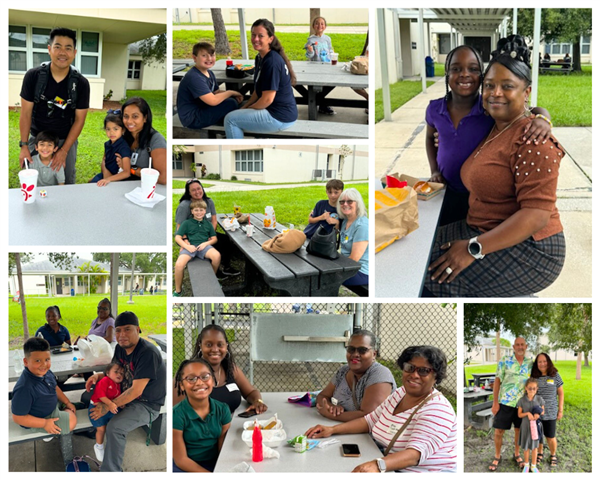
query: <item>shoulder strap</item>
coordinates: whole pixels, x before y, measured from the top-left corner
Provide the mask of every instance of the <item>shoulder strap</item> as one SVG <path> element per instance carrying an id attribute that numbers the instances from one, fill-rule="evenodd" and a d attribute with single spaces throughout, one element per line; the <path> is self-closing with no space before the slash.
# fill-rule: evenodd
<path id="1" fill-rule="evenodd" d="M 40 101 L 44 101 L 45 99 L 44 93 L 47 85 L 49 72 L 49 63 L 45 63 L 38 67 L 38 73 L 34 90 L 34 102 L 32 114 L 32 117 L 35 117 L 35 113 L 38 105 Z"/>
<path id="2" fill-rule="evenodd" d="M 75 68 L 71 66 L 70 71 L 68 77 L 68 98 L 67 102 L 70 106 L 71 109 L 75 110 L 77 105 L 78 95 L 78 86 L 81 75 Z"/>

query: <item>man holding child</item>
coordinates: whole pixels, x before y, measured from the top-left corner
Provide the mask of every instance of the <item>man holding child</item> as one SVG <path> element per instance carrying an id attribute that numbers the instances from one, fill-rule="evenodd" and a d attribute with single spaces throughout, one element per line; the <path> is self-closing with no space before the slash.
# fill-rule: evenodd
<path id="1" fill-rule="evenodd" d="M 67 184 L 75 184 L 75 165 L 77 154 L 77 140 L 83 128 L 89 106 L 90 88 L 88 80 L 71 66 L 76 56 L 76 32 L 66 28 L 55 28 L 50 33 L 48 51 L 51 62 L 28 70 L 24 77 L 21 92 L 21 109 L 19 125 L 20 131 L 20 149 L 19 160 L 22 168 L 26 160 L 32 161 L 32 153 L 36 151 L 36 136 L 41 132 L 50 132 L 59 138 L 57 149 L 52 158 L 52 169 L 57 171 L 64 167 Z"/>

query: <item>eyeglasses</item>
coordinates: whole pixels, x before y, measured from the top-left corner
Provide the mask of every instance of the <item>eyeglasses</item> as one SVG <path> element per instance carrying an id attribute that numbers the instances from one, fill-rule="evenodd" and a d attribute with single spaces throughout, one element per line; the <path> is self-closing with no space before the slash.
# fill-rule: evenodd
<path id="1" fill-rule="evenodd" d="M 347 353 L 351 355 L 358 351 L 359 355 L 365 355 L 368 351 L 372 349 L 372 347 L 362 347 L 347 346 L 346 349 Z"/>
<path id="2" fill-rule="evenodd" d="M 537 387 L 529 387 L 525 389 L 528 391 L 537 391 Z"/>
<path id="3" fill-rule="evenodd" d="M 97 310 L 109 310 L 109 308 L 107 307 L 99 307 L 101 306 L 97 307 Z"/>
<path id="4" fill-rule="evenodd" d="M 198 376 L 189 376 L 182 379 L 190 384 L 195 384 L 198 380 L 199 379 L 204 382 L 207 382 L 213 376 L 209 373 L 205 373 Z"/>
<path id="5" fill-rule="evenodd" d="M 425 377 L 435 370 L 434 369 L 429 367 L 417 367 L 409 363 L 404 363 L 402 370 L 407 373 L 411 374 L 417 371 L 418 375 L 422 377 Z"/>
<path id="6" fill-rule="evenodd" d="M 346 204 L 350 205 L 356 201 L 352 200 L 339 200 L 340 205 Z"/>
<path id="7" fill-rule="evenodd" d="M 107 115 L 108 114 L 120 115 L 122 111 L 121 109 L 115 109 L 117 110 L 110 109 L 107 111 Z"/>

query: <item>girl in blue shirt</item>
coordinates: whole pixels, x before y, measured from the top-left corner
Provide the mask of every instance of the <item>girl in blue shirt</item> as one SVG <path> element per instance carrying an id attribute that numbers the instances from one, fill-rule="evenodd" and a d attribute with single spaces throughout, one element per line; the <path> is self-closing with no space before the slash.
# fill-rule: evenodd
<path id="1" fill-rule="evenodd" d="M 64 343 L 71 344 L 71 340 L 69 332 L 64 326 L 60 325 L 59 321 L 61 318 L 59 307 L 55 305 L 47 308 L 45 314 L 47 323 L 41 327 L 36 332 L 36 337 L 40 334 L 47 340 L 51 347 L 62 345 Z"/>

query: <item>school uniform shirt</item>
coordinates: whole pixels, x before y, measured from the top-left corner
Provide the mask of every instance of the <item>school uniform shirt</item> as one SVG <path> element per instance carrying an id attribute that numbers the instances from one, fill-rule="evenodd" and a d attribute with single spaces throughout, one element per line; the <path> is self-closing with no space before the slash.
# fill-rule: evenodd
<path id="1" fill-rule="evenodd" d="M 91 400 L 95 404 L 102 403 L 101 398 L 105 397 L 109 399 L 109 400 L 113 400 L 118 397 L 121 393 L 121 384 L 116 384 L 113 380 L 106 376 L 105 376 L 96 384 Z"/>
<path id="2" fill-rule="evenodd" d="M 421 455 L 418 465 L 405 468 L 402 472 L 421 472 L 452 471 L 456 470 L 457 460 L 456 448 L 457 444 L 457 422 L 455 413 L 450 403 L 442 394 L 430 400 L 418 410 L 406 428 L 394 443 L 390 453 L 400 452 L 409 448 L 419 451 Z M 368 424 L 372 437 L 377 443 L 385 448 L 389 445 L 395 434 L 406 422 L 416 406 L 394 416 L 393 412 L 406 393 L 403 386 L 396 390 L 374 411 L 364 417 Z M 434 394 L 439 392 L 434 388 Z"/>
<path id="3" fill-rule="evenodd" d="M 346 228 L 347 220 L 343 221 L 340 233 L 340 243 L 342 255 L 349 257 L 351 253 L 353 244 L 354 242 L 369 241 L 368 228 L 368 218 L 365 216 L 361 216 L 356 219 L 348 229 Z M 369 276 L 369 267 L 368 252 L 369 250 L 368 245 L 364 253 L 359 260 L 360 266 L 359 272 Z"/>
<path id="4" fill-rule="evenodd" d="M 554 420 L 557 418 L 558 410 L 558 397 L 557 390 L 563 385 L 563 381 L 558 371 L 554 377 L 546 376 L 540 376 L 538 379 L 538 390 L 537 394 L 543 398 L 545 402 L 545 408 L 544 413 L 541 418 L 543 420 Z"/>
<path id="5" fill-rule="evenodd" d="M 207 71 L 208 77 L 201 72 L 197 67 L 192 67 L 185 75 L 179 84 L 177 95 L 177 112 L 181 121 L 184 126 L 188 126 L 193 124 L 199 119 L 201 111 L 212 107 L 199 98 L 219 90 L 219 86 L 216 80 L 214 73 L 210 70 Z"/>
<path id="6" fill-rule="evenodd" d="M 59 328 L 58 332 L 54 332 L 51 327 L 47 324 L 40 327 L 36 332 L 35 336 L 41 333 L 44 339 L 47 340 L 51 347 L 55 346 L 59 346 L 71 339 L 69 332 L 66 327 L 62 326 L 59 322 Z"/>
<path id="7" fill-rule="evenodd" d="M 196 462 L 202 462 L 216 459 L 218 455 L 218 441 L 221 435 L 222 427 L 230 423 L 232 419 L 229 407 L 225 404 L 209 397 L 209 412 L 205 419 L 201 418 L 190 405 L 187 397 L 173 407 L 173 429 L 182 431 L 188 457 Z"/>
<path id="8" fill-rule="evenodd" d="M 176 224 L 181 226 L 186 219 L 193 218 L 190 207 L 192 201 L 188 200 L 182 200 L 179 204 L 176 210 L 175 221 Z M 216 216 L 216 208 L 214 203 L 212 199 L 206 198 L 204 200 L 207 206 L 206 211 L 205 218 L 212 221 L 212 216 Z"/>
<path id="9" fill-rule="evenodd" d="M 123 158 L 131 158 L 132 151 L 123 136 L 114 142 L 114 143 L 109 140 L 104 144 L 105 158 L 105 165 L 109 172 L 114 175 L 118 173 L 119 171 L 116 154 L 119 154 Z"/>
<path id="10" fill-rule="evenodd" d="M 11 410 L 13 414 L 18 416 L 31 415 L 37 418 L 45 418 L 53 412 L 57 405 L 58 401 L 56 392 L 57 382 L 55 377 L 50 369 L 43 377 L 39 377 L 30 372 L 28 368 L 25 367 L 13 390 L 13 396 L 11 404 Z"/>
<path id="11" fill-rule="evenodd" d="M 112 361 L 118 363 L 124 367 L 125 371 L 123 382 L 121 384 L 121 390 L 124 391 L 132 386 L 133 380 L 140 379 L 150 379 L 141 395 L 136 400 L 144 403 L 153 410 L 158 412 L 165 402 L 166 392 L 166 368 L 159 351 L 154 345 L 144 339 L 140 338 L 132 353 L 128 355 L 124 348 L 117 344 Z"/>
<path id="12" fill-rule="evenodd" d="M 217 236 L 211 222 L 204 217 L 201 221 L 191 218 L 186 220 L 182 223 L 177 231 L 176 235 L 184 236 L 186 235 L 191 245 L 197 246 L 204 242 L 208 241 L 212 237 Z"/>
<path id="13" fill-rule="evenodd" d="M 315 206 L 313 210 L 310 215 L 310 217 L 315 218 L 321 216 L 323 213 L 328 212 L 333 215 L 337 218 L 337 210 L 336 206 L 331 206 L 328 200 L 320 200 Z M 316 223 L 310 224 L 310 222 L 304 230 L 305 234 L 308 240 L 314 235 L 320 226 L 322 226 L 326 229 L 327 233 L 330 233 L 334 226 L 323 220 Z"/>
<path id="14" fill-rule="evenodd" d="M 30 167 L 38 171 L 37 187 L 46 186 L 52 186 L 65 183 L 64 167 L 60 167 L 60 169 L 56 171 L 52 169 L 52 160 L 47 166 L 42 162 L 38 154 L 32 156 L 32 165 Z"/>
<path id="15" fill-rule="evenodd" d="M 266 108 L 272 117 L 281 122 L 288 123 L 296 121 L 298 117 L 298 113 L 291 83 L 291 77 L 287 66 L 283 58 L 275 50 L 270 50 L 264 58 L 257 54 L 255 61 L 255 71 L 254 76 L 255 88 L 255 92 L 260 99 L 263 91 L 276 91 L 275 98 L 271 104 Z"/>
<path id="16" fill-rule="evenodd" d="M 499 403 L 515 408 L 519 400 L 522 396 L 525 390 L 525 384 L 531 373 L 533 362 L 533 358 L 524 358 L 522 365 L 517 361 L 515 356 L 512 353 L 511 355 L 503 356 L 497 365 L 496 376 L 501 382 L 499 393 Z"/>

